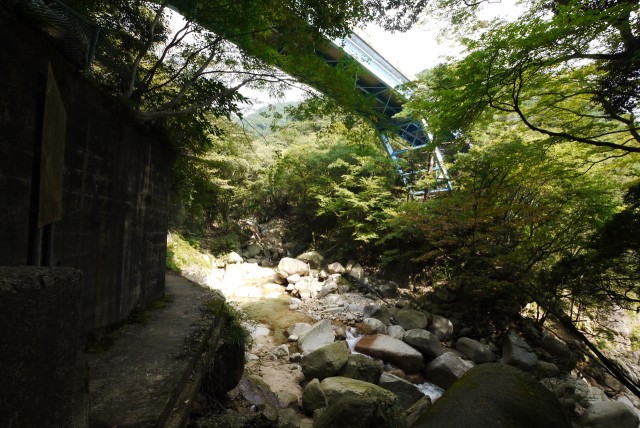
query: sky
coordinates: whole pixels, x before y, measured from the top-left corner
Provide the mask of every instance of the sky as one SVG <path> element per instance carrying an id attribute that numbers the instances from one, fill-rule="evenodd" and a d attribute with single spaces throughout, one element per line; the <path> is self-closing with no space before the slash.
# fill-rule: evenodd
<path id="1" fill-rule="evenodd" d="M 390 33 L 376 26 L 372 25 L 364 29 L 365 40 L 384 57 L 411 79 L 419 72 L 443 62 L 445 56 L 454 56 L 462 54 L 462 48 L 454 40 L 439 40 L 438 36 L 445 23 L 431 22 L 427 24 L 418 24 L 405 33 Z M 478 13 L 479 19 L 488 20 L 499 17 L 514 21 L 522 12 L 522 6 L 517 5 L 515 0 L 489 0 Z"/>
<path id="2" fill-rule="evenodd" d="M 459 54 L 461 49 L 454 41 L 438 40 L 439 28 L 422 25 L 416 26 L 404 33 L 390 33 L 374 25 L 371 25 L 357 32 L 362 38 L 388 61 L 412 80 L 418 73 L 443 61 L 444 55 Z"/>

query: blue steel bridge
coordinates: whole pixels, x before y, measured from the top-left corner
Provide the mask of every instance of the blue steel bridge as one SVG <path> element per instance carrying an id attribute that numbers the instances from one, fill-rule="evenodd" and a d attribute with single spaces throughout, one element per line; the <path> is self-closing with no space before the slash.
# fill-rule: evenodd
<path id="1" fill-rule="evenodd" d="M 334 40 L 318 53 L 328 64 L 335 66 L 348 58 L 355 60 L 360 66 L 354 80 L 355 90 L 361 92 L 365 97 L 374 101 L 374 110 L 387 120 L 383 122 L 372 122 L 386 151 L 393 161 L 408 191 L 414 196 L 421 196 L 427 193 L 449 191 L 454 189 L 443 161 L 442 151 L 431 144 L 431 139 L 425 129 L 423 122 L 406 117 L 400 118 L 396 116 L 402 112 L 403 105 L 411 95 L 400 87 L 410 81 L 407 77 L 383 57 L 357 34 L 353 33 L 343 40 Z M 431 175 L 435 178 L 435 185 L 428 189 L 419 189 L 414 186 L 415 179 L 426 174 Z M 426 162 L 412 163 L 407 158 L 420 152 L 427 152 Z"/>

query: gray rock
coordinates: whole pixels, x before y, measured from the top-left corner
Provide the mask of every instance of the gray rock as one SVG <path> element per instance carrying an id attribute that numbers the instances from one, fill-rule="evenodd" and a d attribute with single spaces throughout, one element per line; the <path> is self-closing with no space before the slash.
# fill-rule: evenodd
<path id="1" fill-rule="evenodd" d="M 289 350 L 287 345 L 286 344 L 282 344 L 272 350 L 272 354 L 276 357 L 279 358 L 288 357 L 289 355 Z"/>
<path id="2" fill-rule="evenodd" d="M 316 410 L 324 407 L 328 404 L 325 396 L 320 386 L 320 381 L 317 379 L 312 379 L 304 388 L 302 398 L 302 405 L 303 409 L 307 414 L 311 414 Z"/>
<path id="3" fill-rule="evenodd" d="M 309 272 L 309 265 L 303 261 L 287 257 L 281 259 L 278 265 L 277 270 L 278 274 L 285 278 L 290 276 L 296 274 L 303 276 L 307 275 Z"/>
<path id="4" fill-rule="evenodd" d="M 346 341 L 338 341 L 319 348 L 302 357 L 301 364 L 303 374 L 307 380 L 316 378 L 321 380 L 336 374 L 341 370 L 349 358 L 350 352 Z"/>
<path id="5" fill-rule="evenodd" d="M 472 334 L 473 333 L 473 329 L 469 327 L 462 327 L 458 332 L 458 333 L 461 337 L 465 337 Z"/>
<path id="6" fill-rule="evenodd" d="M 398 299 L 395 304 L 396 308 L 403 309 L 409 309 L 411 308 L 413 304 L 410 300 L 406 299 Z"/>
<path id="7" fill-rule="evenodd" d="M 421 415 L 413 427 L 459 428 L 463 427 L 484 428 L 507 427 L 530 428 L 571 428 L 571 424 L 557 399 L 533 378 L 518 369 L 503 364 L 489 363 L 476 366 L 470 370 L 460 379 L 425 413 Z"/>
<path id="8" fill-rule="evenodd" d="M 377 319 L 373 318 L 364 318 L 364 320 L 358 325 L 358 329 L 361 333 L 366 335 L 375 334 L 387 334 L 387 328 L 385 324 L 381 321 Z"/>
<path id="9" fill-rule="evenodd" d="M 398 397 L 400 404 L 404 409 L 408 409 L 415 403 L 423 397 L 424 395 L 415 385 L 395 375 L 387 373 L 382 373 L 378 385 L 394 393 Z"/>
<path id="10" fill-rule="evenodd" d="M 398 285 L 391 281 L 377 280 L 371 284 L 372 288 L 378 292 L 382 296 L 386 298 L 392 298 L 397 296 L 398 292 Z"/>
<path id="11" fill-rule="evenodd" d="M 332 263 L 327 266 L 327 271 L 331 274 L 342 274 L 346 272 L 346 270 L 340 263 L 336 262 Z"/>
<path id="12" fill-rule="evenodd" d="M 603 375 L 602 382 L 601 384 L 614 391 L 623 391 L 625 387 L 623 386 L 621 382 L 612 376 L 608 373 L 604 372 L 606 373 L 601 374 Z"/>
<path id="13" fill-rule="evenodd" d="M 299 335 L 298 344 L 299 349 L 304 353 L 307 353 L 313 351 L 333 342 L 335 337 L 331 322 L 327 319 L 320 321 L 312 326 L 309 330 Z"/>
<path id="14" fill-rule="evenodd" d="M 328 307 L 329 306 L 344 306 L 348 304 L 348 300 L 345 296 L 339 295 L 330 295 L 323 298 L 323 304 Z"/>
<path id="15" fill-rule="evenodd" d="M 310 277 L 302 277 L 294 286 L 294 293 L 300 296 L 300 298 L 304 301 L 308 300 L 316 296 L 318 291 L 320 287 L 316 287 L 316 282 Z"/>
<path id="16" fill-rule="evenodd" d="M 613 401 L 595 403 L 589 407 L 579 420 L 580 425 L 584 427 L 595 428 L 638 428 L 639 422 L 638 415 L 629 407 L 621 402 Z"/>
<path id="17" fill-rule="evenodd" d="M 336 337 L 342 339 L 346 338 L 346 332 L 344 327 L 340 325 L 332 325 L 333 330 Z"/>
<path id="18" fill-rule="evenodd" d="M 587 382 L 584 379 L 568 374 L 562 377 L 556 378 L 545 378 L 540 381 L 543 385 L 553 392 L 556 397 L 561 400 L 561 402 L 566 403 L 569 410 L 573 410 L 576 403 L 581 403 L 584 407 L 588 407 L 591 405 L 589 398 L 591 388 Z"/>
<path id="19" fill-rule="evenodd" d="M 410 345 L 421 352 L 424 356 L 434 358 L 439 356 L 445 353 L 437 336 L 426 330 L 422 329 L 414 329 L 404 332 L 403 340 Z"/>
<path id="20" fill-rule="evenodd" d="M 353 304 L 348 304 L 346 310 L 349 312 L 359 315 L 362 313 L 363 313 L 364 307 L 364 305 L 363 305 L 352 303 Z"/>
<path id="21" fill-rule="evenodd" d="M 453 333 L 453 325 L 450 320 L 444 317 L 435 314 L 432 316 L 432 320 L 428 327 L 428 331 L 436 335 L 440 341 L 444 341 L 450 338 Z"/>
<path id="22" fill-rule="evenodd" d="M 246 248 L 245 253 L 246 257 L 249 258 L 254 258 L 260 254 L 262 252 L 263 248 L 260 244 L 254 243 L 252 243 Z"/>
<path id="23" fill-rule="evenodd" d="M 396 314 L 395 321 L 396 324 L 402 326 L 405 330 L 420 329 L 425 329 L 428 324 L 428 314 L 422 311 L 415 310 L 409 309 L 402 309 Z"/>
<path id="24" fill-rule="evenodd" d="M 535 366 L 534 372 L 538 377 L 543 378 L 554 377 L 560 375 L 560 370 L 555 364 L 544 361 L 538 360 L 536 367 Z"/>
<path id="25" fill-rule="evenodd" d="M 302 354 L 295 352 L 297 353 L 290 354 L 289 357 L 289 361 L 292 363 L 296 363 L 300 362 L 302 358 Z"/>
<path id="26" fill-rule="evenodd" d="M 307 263 L 313 267 L 318 268 L 323 264 L 324 258 L 322 255 L 315 251 L 308 251 L 296 257 L 296 259 L 300 260 Z"/>
<path id="27" fill-rule="evenodd" d="M 424 364 L 422 355 L 418 350 L 403 342 L 386 335 L 379 334 L 373 335 L 365 336 L 356 343 L 355 351 L 392 363 L 407 373 L 415 373 L 420 371 L 424 368 Z"/>
<path id="28" fill-rule="evenodd" d="M 542 348 L 549 352 L 553 357 L 554 362 L 559 369 L 563 371 L 569 372 L 574 369 L 577 363 L 577 358 L 567 345 L 559 340 L 550 335 L 545 334 L 542 339 L 541 344 Z"/>
<path id="29" fill-rule="evenodd" d="M 495 354 L 491 351 L 489 347 L 477 341 L 467 337 L 461 337 L 456 342 L 456 349 L 473 361 L 478 364 L 494 362 L 496 358 Z"/>
<path id="30" fill-rule="evenodd" d="M 510 331 L 503 339 L 502 350 L 502 362 L 528 371 L 533 370 L 536 366 L 538 361 L 537 357 L 528 344 L 519 336 L 514 331 Z"/>
<path id="31" fill-rule="evenodd" d="M 280 407 L 280 403 L 276 394 L 271 389 L 267 383 L 259 377 L 251 375 L 244 375 L 238 385 L 238 390 L 247 401 L 252 405 L 259 406 L 267 404 L 275 408 Z"/>
<path id="32" fill-rule="evenodd" d="M 418 419 L 429 410 L 432 406 L 432 402 L 430 396 L 423 396 L 408 409 L 406 410 L 407 420 L 407 427 L 410 428 L 414 427 Z"/>
<path id="33" fill-rule="evenodd" d="M 626 405 L 635 412 L 638 417 L 640 418 L 640 409 L 638 406 L 640 403 L 636 400 L 637 405 L 633 405 L 635 404 L 630 400 L 628 396 L 624 394 L 621 394 L 616 397 L 616 401 L 620 402 Z"/>
<path id="34" fill-rule="evenodd" d="M 308 331 L 313 327 L 310 324 L 306 323 L 295 323 L 286 330 L 289 335 L 295 335 L 299 337 L 299 336 Z"/>
<path id="35" fill-rule="evenodd" d="M 363 281 L 365 277 L 365 273 L 363 268 L 359 264 L 355 264 L 348 273 L 350 277 L 351 277 L 358 281 Z"/>
<path id="36" fill-rule="evenodd" d="M 277 272 L 273 275 L 272 280 L 273 282 L 280 285 L 287 286 L 292 285 L 287 282 L 286 276 L 281 275 L 281 274 Z M 287 292 L 291 290 L 287 288 Z"/>
<path id="37" fill-rule="evenodd" d="M 472 368 L 475 364 L 463 359 L 454 352 L 447 352 L 436 358 L 427 365 L 425 371 L 425 375 L 428 380 L 442 388 L 447 389 L 457 381 L 466 372 Z"/>
<path id="38" fill-rule="evenodd" d="M 365 318 L 374 318 L 380 321 L 385 325 L 389 325 L 390 321 L 390 315 L 388 307 L 385 305 L 371 304 L 373 305 L 366 305 L 363 310 L 363 314 Z"/>
<path id="39" fill-rule="evenodd" d="M 337 291 L 338 289 L 338 285 L 334 278 L 330 277 L 328 279 L 323 282 L 321 287 L 318 292 L 316 298 L 320 299 L 323 298 L 328 295 Z"/>
<path id="40" fill-rule="evenodd" d="M 389 325 L 387 329 L 387 334 L 392 337 L 399 340 L 402 340 L 405 333 L 405 329 L 401 326 L 397 325 Z"/>
<path id="41" fill-rule="evenodd" d="M 364 355 L 358 354 L 350 354 L 347 361 L 337 375 L 340 376 L 360 380 L 371 383 L 376 384 L 378 383 L 383 369 L 383 365 L 379 360 L 375 360 Z"/>

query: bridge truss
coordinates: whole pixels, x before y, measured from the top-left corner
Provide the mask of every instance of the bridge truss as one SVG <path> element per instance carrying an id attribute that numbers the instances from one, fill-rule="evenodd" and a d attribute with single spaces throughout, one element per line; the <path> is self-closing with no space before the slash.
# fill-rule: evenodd
<path id="1" fill-rule="evenodd" d="M 356 60 L 362 67 L 362 72 L 355 77 L 355 88 L 368 98 L 372 98 L 375 103 L 374 110 L 387 120 L 373 124 L 385 149 L 395 165 L 398 172 L 409 192 L 414 196 L 425 196 L 430 193 L 452 191 L 453 185 L 443 161 L 443 154 L 441 149 L 433 145 L 430 137 L 425 129 L 425 123 L 409 118 L 397 117 L 410 94 L 400 88 L 410 80 L 384 58 L 359 36 L 354 33 L 347 38 L 332 41 L 330 45 L 319 53 L 327 63 L 334 66 L 348 58 Z M 418 180 L 431 175 L 433 184 L 426 189 L 417 187 Z"/>

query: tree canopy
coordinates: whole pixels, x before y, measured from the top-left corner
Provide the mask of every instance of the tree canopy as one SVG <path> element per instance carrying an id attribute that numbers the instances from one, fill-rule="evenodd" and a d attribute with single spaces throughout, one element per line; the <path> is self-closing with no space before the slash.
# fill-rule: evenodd
<path id="1" fill-rule="evenodd" d="M 617 154 L 640 151 L 640 124 L 638 120 L 640 93 L 640 22 L 637 0 L 621 1 L 599 1 L 573 0 L 557 1 L 531 1 L 529 10 L 516 22 L 494 21 L 478 36 L 467 35 L 463 40 L 468 52 L 463 59 L 440 65 L 423 76 L 416 87 L 416 95 L 411 103 L 412 111 L 427 118 L 433 132 L 452 131 L 461 137 L 476 121 L 496 121 L 495 114 L 515 114 L 528 128 L 556 141 L 573 141 L 612 150 Z"/>

